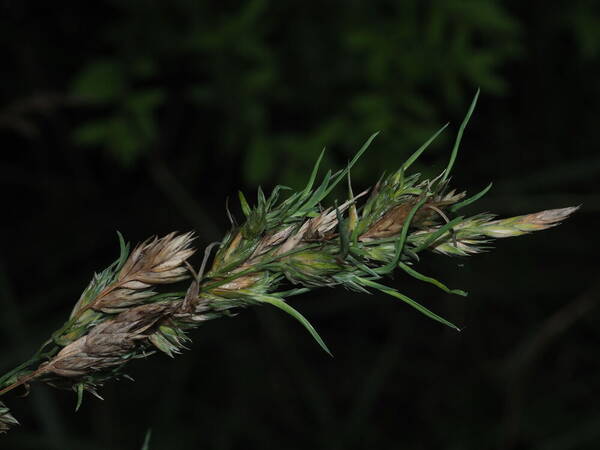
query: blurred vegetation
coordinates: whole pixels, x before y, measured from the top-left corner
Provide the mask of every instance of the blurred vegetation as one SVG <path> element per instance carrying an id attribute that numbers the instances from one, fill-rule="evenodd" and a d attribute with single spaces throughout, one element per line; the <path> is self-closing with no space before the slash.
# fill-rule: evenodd
<path id="1" fill-rule="evenodd" d="M 446 162 L 448 146 L 477 86 L 483 91 L 455 169 L 455 186 L 476 192 L 493 180 L 494 189 L 477 207 L 507 215 L 584 203 L 582 211 L 569 223 L 537 236 L 499 243 L 495 252 L 449 263 L 432 255 L 423 270 L 471 293 L 468 301 L 445 296 L 398 276 L 412 295 L 465 327 L 459 336 L 382 299 L 332 291 L 298 300 L 337 356 L 331 361 L 319 353 L 300 328 L 268 311 L 248 312 L 235 319 L 206 324 L 191 351 L 173 361 L 148 361 L 143 370 L 131 367 L 136 384 L 107 385 L 104 402 L 89 400 L 75 416 L 71 394 L 35 389 L 28 402 L 7 402 L 24 425 L 3 440 L 10 449 L 136 449 L 149 426 L 153 429 L 151 448 L 304 448 L 595 449 L 600 445 L 600 415 L 592 400 L 600 390 L 597 378 L 597 262 L 600 160 L 596 122 L 600 111 L 600 5 L 590 0 L 563 2 L 474 0 L 285 2 L 253 1 L 108 2 L 51 4 L 9 1 L 1 2 L 0 45 L 6 68 L 0 90 L 0 133 L 3 145 L 0 178 L 4 211 L 0 244 L 1 368 L 7 368 L 26 357 L 62 321 L 93 272 L 116 258 L 116 228 L 132 241 L 174 230 L 196 229 L 203 244 L 218 239 L 227 229 L 224 198 L 278 183 L 301 187 L 322 146 L 329 148 L 323 165 L 340 168 L 373 131 L 384 130 L 352 174 L 357 188 L 373 183 L 383 171 L 395 168 L 448 119 L 453 124 L 416 169 L 431 175 Z"/>
<path id="2" fill-rule="evenodd" d="M 503 63 L 519 55 L 518 24 L 496 1 L 432 1 L 427 8 L 417 2 L 400 4 L 392 2 L 375 9 L 368 2 L 327 2 L 317 9 L 305 8 L 302 3 L 280 5 L 261 0 L 252 0 L 237 8 L 218 3 L 179 1 L 165 3 L 113 2 L 118 17 L 97 36 L 113 57 L 87 60 L 70 85 L 70 94 L 88 104 L 97 115 L 74 130 L 74 144 L 104 149 L 121 165 L 131 165 L 156 145 L 162 122 L 156 110 L 168 110 L 180 117 L 188 110 L 199 127 L 194 143 L 211 142 L 224 155 L 242 155 L 243 175 L 248 184 L 281 182 L 299 184 L 314 159 L 314 150 L 324 145 L 337 145 L 347 155 L 374 130 L 386 130 L 388 137 L 363 165 L 361 182 L 384 162 L 396 166 L 406 154 L 398 149 L 416 148 L 443 122 L 438 105 L 445 105 L 457 112 L 478 85 L 489 93 L 503 93 L 507 87 L 498 70 Z M 164 105 L 168 98 L 179 100 L 173 105 Z M 285 171 L 277 170 L 285 160 Z"/>

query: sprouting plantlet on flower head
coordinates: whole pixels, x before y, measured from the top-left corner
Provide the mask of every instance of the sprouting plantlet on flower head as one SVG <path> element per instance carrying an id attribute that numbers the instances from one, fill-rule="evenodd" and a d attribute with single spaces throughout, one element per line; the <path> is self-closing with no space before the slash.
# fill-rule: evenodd
<path id="1" fill-rule="evenodd" d="M 85 391 L 95 395 L 104 382 L 126 376 L 122 371 L 130 360 L 147 356 L 157 350 L 173 357 L 189 344 L 188 331 L 208 320 L 230 315 L 236 309 L 263 304 L 275 306 L 298 320 L 328 354 L 332 353 L 309 321 L 286 301 L 290 298 L 324 286 L 338 286 L 360 292 L 378 291 L 400 300 L 434 320 L 458 330 L 457 326 L 397 290 L 382 283 L 383 277 L 398 269 L 419 280 L 432 284 L 449 293 L 465 296 L 465 291 L 454 289 L 414 269 L 422 252 L 435 252 L 451 256 L 466 256 L 486 250 L 491 239 L 515 236 L 555 226 L 575 211 L 577 207 L 550 210 L 499 220 L 490 214 L 456 215 L 460 210 L 485 195 L 492 185 L 470 197 L 449 188 L 449 176 L 455 162 L 462 135 L 476 104 L 477 93 L 458 132 L 447 167 L 433 180 L 421 180 L 419 174 L 407 175 L 408 169 L 447 125 L 443 127 L 426 142 L 395 172 L 379 180 L 371 190 L 354 195 L 350 181 L 350 171 L 378 133 L 372 135 L 343 170 L 326 173 L 320 185 L 315 185 L 323 152 L 319 157 L 304 189 L 280 200 L 281 192 L 290 188 L 276 186 L 268 198 L 259 187 L 256 204 L 252 207 L 241 191 L 239 197 L 245 221 L 237 226 L 228 211 L 233 226 L 221 242 L 209 270 L 205 270 L 212 245 L 208 247 L 198 275 L 188 268 L 188 259 L 194 252 L 192 234 L 172 234 L 144 242 L 131 251 L 119 233 L 121 253 L 117 261 L 94 277 L 79 299 L 69 319 L 32 358 L 0 378 L 0 395 L 35 380 L 77 392 L 77 409 Z M 348 200 L 325 208 L 321 204 L 337 185 L 348 181 Z M 157 293 L 153 287 L 175 283 L 187 277 L 194 273 L 194 279 L 186 292 Z M 0 402 L 0 434 L 17 423 L 4 404 Z"/>

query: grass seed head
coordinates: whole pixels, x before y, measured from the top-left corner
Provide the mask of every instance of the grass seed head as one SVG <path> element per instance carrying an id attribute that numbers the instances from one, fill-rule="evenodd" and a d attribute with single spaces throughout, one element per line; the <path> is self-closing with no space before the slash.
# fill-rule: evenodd
<path id="1" fill-rule="evenodd" d="M 574 207 L 551 210 L 504 219 L 488 214 L 453 217 L 456 211 L 480 198 L 490 187 L 463 201 L 466 193 L 448 189 L 449 176 L 464 127 L 474 107 L 474 102 L 461 128 L 447 168 L 437 178 L 421 181 L 418 174 L 406 176 L 405 171 L 439 132 L 413 154 L 400 170 L 381 178 L 362 205 L 356 202 L 369 191 L 353 196 L 351 188 L 348 200 L 335 207 L 323 208 L 321 203 L 340 181 L 349 176 L 350 169 L 376 135 L 370 138 L 344 170 L 327 173 L 319 186 L 314 186 L 321 155 L 304 189 L 279 202 L 279 186 L 268 199 L 260 189 L 256 206 L 252 207 L 241 192 L 240 201 L 246 221 L 238 227 L 232 219 L 233 227 L 221 243 L 210 270 L 195 277 L 186 293 L 156 294 L 155 286 L 178 282 L 189 276 L 186 261 L 194 253 L 192 233 L 170 234 L 161 238 L 152 238 L 136 246 L 131 253 L 120 235 L 121 256 L 115 263 L 95 276 L 78 301 L 69 320 L 48 342 L 52 349 L 39 353 L 35 363 L 22 365 L 0 378 L 0 395 L 37 378 L 54 386 L 72 389 L 81 397 L 84 390 L 95 394 L 98 386 L 110 379 L 118 378 L 127 362 L 158 350 L 170 356 L 180 353 L 189 341 L 186 331 L 214 318 L 232 315 L 238 309 L 260 304 L 274 305 L 299 321 L 325 350 L 329 351 L 315 329 L 302 314 L 286 302 L 288 298 L 316 288 L 338 285 L 360 292 L 378 291 L 403 302 L 429 317 L 453 328 L 457 327 L 402 293 L 376 281 L 398 269 L 419 280 L 433 284 L 449 293 L 465 294 L 413 269 L 423 251 L 432 251 L 452 256 L 468 256 L 485 250 L 492 239 L 516 236 L 556 226 L 578 208 Z M 17 422 L 0 402 L 0 433 Z M 280 289 L 286 279 L 294 285 Z"/>

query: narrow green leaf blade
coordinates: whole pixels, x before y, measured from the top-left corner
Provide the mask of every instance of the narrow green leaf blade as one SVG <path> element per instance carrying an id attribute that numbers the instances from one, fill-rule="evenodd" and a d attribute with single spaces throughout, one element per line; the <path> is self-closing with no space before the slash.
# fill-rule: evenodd
<path id="1" fill-rule="evenodd" d="M 265 209 L 267 204 L 266 198 L 263 191 L 261 186 L 259 186 L 257 192 L 257 200 L 259 208 L 261 208 Z"/>
<path id="2" fill-rule="evenodd" d="M 270 209 L 276 204 L 279 197 L 279 192 L 283 190 L 291 190 L 292 188 L 282 185 L 276 185 L 273 189 L 271 193 L 267 202 L 267 208 Z"/>
<path id="3" fill-rule="evenodd" d="M 412 154 L 402 166 L 402 170 L 404 171 L 410 167 L 420 156 L 428 147 L 438 136 L 440 134 L 448 127 L 449 123 L 447 123 L 442 127 L 433 135 L 418 149 Z"/>
<path id="4" fill-rule="evenodd" d="M 466 127 L 469 121 L 474 110 L 480 93 L 480 89 L 477 89 L 477 91 L 466 115 L 459 129 L 451 154 L 450 159 L 441 179 L 441 182 L 445 181 L 448 177 L 450 173 L 455 162 L 459 147 Z"/>
<path id="5" fill-rule="evenodd" d="M 317 176 L 319 168 L 325 152 L 325 148 L 323 148 L 314 166 L 307 184 L 305 188 L 302 193 L 301 198 L 305 199 L 309 195 L 311 191 Z"/>
<path id="6" fill-rule="evenodd" d="M 462 290 L 456 289 L 452 289 L 448 288 L 445 284 L 434 278 L 421 274 L 411 267 L 403 262 L 399 262 L 398 266 L 410 275 L 415 278 L 419 280 L 433 285 L 448 293 L 467 297 L 468 293 Z"/>
<path id="7" fill-rule="evenodd" d="M 82 383 L 80 383 L 76 385 L 76 387 L 77 401 L 75 409 L 76 413 L 79 410 L 82 404 L 83 397 L 85 385 Z"/>
<path id="8" fill-rule="evenodd" d="M 487 193 L 491 188 L 493 184 L 491 181 L 488 186 L 478 193 L 460 202 L 453 205 L 449 208 L 451 212 L 455 212 L 462 208 L 467 206 L 473 203 L 478 200 L 482 197 L 487 194 Z"/>
<path id="9" fill-rule="evenodd" d="M 374 288 L 384 293 L 399 299 L 405 302 L 423 314 L 430 318 L 454 329 L 460 331 L 459 327 L 440 316 L 434 313 L 427 308 L 407 296 L 392 288 L 370 280 L 365 278 L 356 277 L 358 282 L 366 286 Z"/>
<path id="10" fill-rule="evenodd" d="M 238 194 L 242 210 L 245 216 L 248 217 L 251 213 L 251 209 L 242 191 L 238 191 Z"/>
<path id="11" fill-rule="evenodd" d="M 272 295 L 257 294 L 255 298 L 261 302 L 270 304 L 280 309 L 296 319 L 301 323 L 325 352 L 332 356 L 333 356 L 329 349 L 310 322 L 297 310 L 280 298 Z"/>
<path id="12" fill-rule="evenodd" d="M 119 271 L 124 264 L 127 259 L 129 255 L 129 243 L 126 242 L 121 232 L 117 230 L 118 240 L 119 240 L 120 254 L 119 258 L 116 265 L 115 271 Z"/>
<path id="13" fill-rule="evenodd" d="M 332 174 L 330 169 L 326 174 L 321 184 L 312 194 L 308 201 L 304 205 L 300 205 L 298 209 L 294 211 L 294 215 L 299 216 L 305 215 L 317 205 L 327 194 L 327 188 L 329 184 Z"/>
<path id="14" fill-rule="evenodd" d="M 344 170 L 340 171 L 339 174 L 335 177 L 323 196 L 323 198 L 327 196 L 335 187 L 346 175 L 355 164 L 366 151 L 369 147 L 375 138 L 380 134 L 379 130 L 371 135 L 355 155 Z"/>

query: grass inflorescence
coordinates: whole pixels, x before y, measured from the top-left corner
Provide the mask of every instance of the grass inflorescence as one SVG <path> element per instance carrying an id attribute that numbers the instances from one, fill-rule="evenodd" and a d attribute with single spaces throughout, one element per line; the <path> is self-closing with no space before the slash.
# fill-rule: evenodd
<path id="1" fill-rule="evenodd" d="M 127 362 L 159 351 L 173 357 L 189 344 L 188 332 L 208 320 L 230 315 L 237 309 L 264 304 L 279 308 L 299 321 L 327 353 L 331 353 L 324 341 L 305 317 L 288 303 L 289 298 L 322 287 L 341 287 L 360 292 L 380 292 L 405 303 L 432 319 L 457 330 L 457 326 L 399 291 L 382 283 L 385 277 L 398 270 L 421 281 L 433 284 L 448 293 L 465 296 L 465 291 L 450 288 L 440 281 L 419 272 L 416 267 L 422 252 L 435 252 L 451 256 L 466 256 L 487 250 L 492 239 L 522 235 L 557 225 L 577 209 L 573 207 L 551 210 L 505 219 L 496 219 L 492 214 L 458 215 L 462 209 L 485 195 L 491 186 L 470 197 L 449 188 L 450 176 L 464 130 L 476 103 L 476 96 L 455 140 L 447 167 L 434 179 L 422 179 L 420 175 L 406 172 L 445 126 L 412 155 L 398 170 L 381 179 L 371 189 L 353 194 L 350 171 L 377 135 L 372 135 L 345 168 L 335 172 L 328 171 L 319 184 L 317 179 L 323 154 L 319 157 L 304 190 L 283 196 L 290 188 L 278 185 L 268 196 L 259 188 L 256 200 L 251 203 L 241 191 L 239 198 L 245 221 L 238 225 L 230 213 L 231 229 L 219 244 L 210 268 L 205 269 L 210 257 L 210 245 L 198 273 L 186 261 L 194 254 L 193 235 L 172 233 L 162 238 L 153 238 L 131 249 L 119 233 L 121 251 L 118 260 L 94 277 L 77 302 L 69 318 L 30 360 L 0 377 L 0 396 L 19 386 L 36 381 L 76 391 L 78 408 L 85 391 L 99 396 L 98 389 L 108 380 L 127 376 L 124 371 Z M 346 201 L 326 207 L 322 203 L 339 184 L 347 184 L 348 196 Z M 191 276 L 192 280 L 186 292 L 156 293 L 155 286 L 173 284 Z M 4 404 L 0 402 L 0 432 L 4 432 L 17 423 Z"/>

